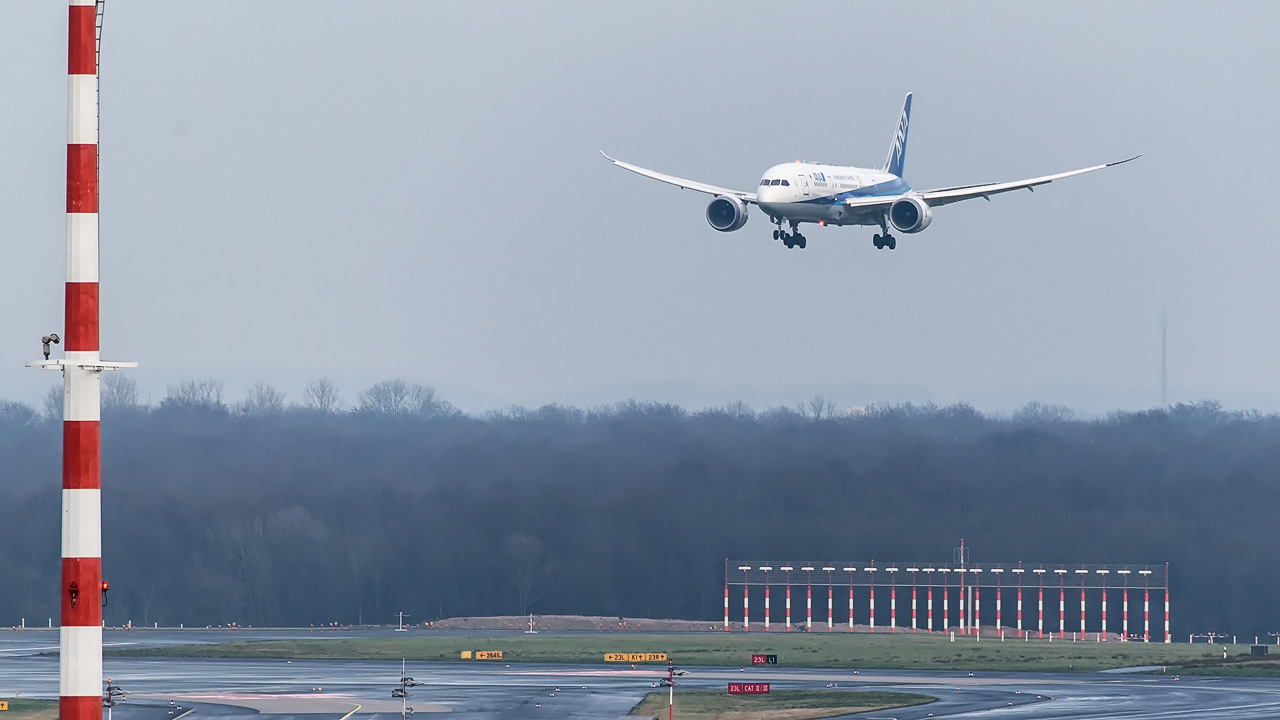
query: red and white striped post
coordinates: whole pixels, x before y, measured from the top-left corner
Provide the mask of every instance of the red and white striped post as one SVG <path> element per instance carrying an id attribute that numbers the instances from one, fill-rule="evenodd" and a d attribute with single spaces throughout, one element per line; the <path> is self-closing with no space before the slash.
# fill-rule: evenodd
<path id="1" fill-rule="evenodd" d="M 1109 572 L 1106 568 L 1095 571 L 1102 575 L 1102 581 L 1101 590 L 1102 594 L 1101 607 L 1101 617 L 1102 631 L 1100 637 L 1100 641 L 1107 641 L 1107 604 L 1106 581 L 1106 577 Z"/>
<path id="2" fill-rule="evenodd" d="M 1026 571 L 1021 566 L 1010 570 L 1015 574 L 1017 581 L 1017 636 L 1020 640 L 1023 636 L 1023 620 L 1022 616 L 1023 612 L 1022 579 L 1022 574 Z"/>
<path id="3" fill-rule="evenodd" d="M 729 570 L 728 565 L 728 560 L 726 557 L 725 564 L 724 604 L 724 631 L 730 631 L 729 606 L 729 585 L 728 574 Z"/>
<path id="4" fill-rule="evenodd" d="M 949 589 L 948 574 L 951 570 L 945 567 L 939 570 L 942 574 L 943 594 L 943 611 L 942 632 L 945 633 L 949 631 Z"/>
<path id="5" fill-rule="evenodd" d="M 66 214 L 65 359 L 28 363 L 29 367 L 62 370 L 64 378 L 61 548 L 59 717 L 63 720 L 100 720 L 102 698 L 102 628 L 100 372 L 133 366 L 137 363 L 102 362 L 99 350 L 98 201 L 98 76 L 96 24 L 99 8 L 94 0 L 70 0 L 68 32 L 68 135 L 66 173 Z"/>
<path id="6" fill-rule="evenodd" d="M 828 601 L 827 605 L 828 611 L 828 620 L 827 625 L 829 633 L 833 631 L 833 573 L 836 568 L 829 566 L 824 566 L 822 569 L 828 572 Z"/>
<path id="7" fill-rule="evenodd" d="M 975 636 L 980 636 L 980 590 L 979 579 L 975 575 L 971 584 L 973 601 L 971 611 L 972 622 L 970 624 L 971 630 Z M 970 573 L 979 573 L 983 571 L 978 568 L 971 568 Z"/>
<path id="8" fill-rule="evenodd" d="M 807 575 L 806 624 L 806 632 L 812 632 L 812 572 L 815 568 L 812 566 L 805 566 L 800 569 L 806 571 Z"/>
<path id="9" fill-rule="evenodd" d="M 1086 602 L 1085 590 L 1088 571 L 1087 569 L 1079 569 L 1075 572 L 1081 576 L 1081 593 L 1080 610 L 1081 614 L 1080 633 L 1080 640 L 1084 642 L 1086 629 Z"/>
<path id="10" fill-rule="evenodd" d="M 912 624 L 912 632 L 915 633 L 918 631 L 917 622 L 917 575 L 919 568 L 912 567 L 907 569 L 912 573 L 912 597 L 911 602 Z"/>
<path id="11" fill-rule="evenodd" d="M 891 590 L 890 607 L 891 611 L 890 632 L 896 634 L 896 575 L 897 567 L 891 567 L 886 570 L 890 572 L 891 578 Z"/>
<path id="12" fill-rule="evenodd" d="M 1131 571 L 1126 568 L 1116 572 L 1123 576 L 1122 613 L 1122 642 L 1127 642 L 1129 637 L 1129 609 L 1127 579 Z"/>
<path id="13" fill-rule="evenodd" d="M 744 612 L 743 629 L 744 632 L 749 631 L 749 576 L 750 566 L 739 566 L 738 569 L 744 571 L 744 604 L 743 608 Z"/>
<path id="14" fill-rule="evenodd" d="M 996 634 L 1000 635 L 1002 628 L 1002 618 L 1001 614 L 1002 610 L 1001 587 L 1001 574 L 1005 571 L 1001 568 L 995 568 L 990 571 L 996 575 Z"/>
<path id="15" fill-rule="evenodd" d="M 1165 584 L 1165 621 L 1164 625 L 1165 631 L 1165 644 L 1171 643 L 1170 608 L 1169 577 L 1168 573 L 1170 564 L 1166 563 Z"/>
<path id="16" fill-rule="evenodd" d="M 874 578 L 875 566 L 864 568 L 864 570 L 870 573 L 870 590 L 869 613 L 869 629 L 871 633 L 875 633 L 875 608 L 874 585 Z"/>
<path id="17" fill-rule="evenodd" d="M 844 569 L 849 575 L 848 621 L 848 632 L 854 632 L 854 596 L 853 573 L 857 569 L 854 567 L 845 567 Z"/>
<path id="18" fill-rule="evenodd" d="M 1144 584 L 1144 622 L 1143 643 L 1149 643 L 1150 632 L 1149 625 L 1149 578 L 1152 573 L 1149 569 L 1145 569 L 1138 572 L 1143 576 Z"/>
<path id="19" fill-rule="evenodd" d="M 1055 574 L 1059 574 L 1060 580 L 1060 602 L 1059 607 L 1060 613 L 1060 622 L 1059 629 L 1060 639 L 1065 639 L 1065 574 L 1068 572 L 1064 569 L 1061 568 L 1053 570 Z"/>
<path id="20" fill-rule="evenodd" d="M 1043 582 L 1045 570 L 1042 568 L 1033 569 L 1033 573 L 1037 574 L 1039 582 L 1038 591 L 1038 632 L 1037 637 L 1039 639 L 1044 637 L 1044 599 Z"/>
<path id="21" fill-rule="evenodd" d="M 761 566 L 761 570 L 765 571 L 765 584 L 764 607 L 764 629 L 767 633 L 770 629 L 770 599 L 769 576 L 769 571 L 772 570 L 772 566 Z"/>
<path id="22" fill-rule="evenodd" d="M 958 573 L 959 583 L 959 598 L 958 605 L 959 631 L 961 635 L 967 634 L 968 627 L 966 623 L 967 619 L 967 612 L 965 600 L 965 594 L 966 590 L 964 573 L 965 569 L 961 567 L 954 570 Z"/>
<path id="23" fill-rule="evenodd" d="M 785 628 L 787 632 L 791 632 L 791 592 L 789 574 L 793 567 L 789 566 L 784 566 L 780 568 L 786 573 L 786 587 L 785 610 Z"/>
<path id="24" fill-rule="evenodd" d="M 934 628 L 933 617 L 933 604 L 932 581 L 932 573 L 935 568 L 926 568 L 927 580 L 927 620 L 928 632 L 932 633 Z"/>

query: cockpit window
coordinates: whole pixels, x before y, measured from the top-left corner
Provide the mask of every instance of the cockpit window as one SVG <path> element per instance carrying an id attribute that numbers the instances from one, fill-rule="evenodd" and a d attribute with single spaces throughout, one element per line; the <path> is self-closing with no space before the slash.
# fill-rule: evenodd
<path id="1" fill-rule="evenodd" d="M 781 185 L 785 186 L 789 186 L 791 184 L 786 180 L 782 180 L 781 183 Z"/>
<path id="2" fill-rule="evenodd" d="M 782 180 L 775 179 L 770 182 L 770 185 L 776 186 L 781 184 Z"/>
<path id="3" fill-rule="evenodd" d="M 767 179 L 763 179 L 760 183 L 760 186 L 768 186 L 771 182 Z"/>

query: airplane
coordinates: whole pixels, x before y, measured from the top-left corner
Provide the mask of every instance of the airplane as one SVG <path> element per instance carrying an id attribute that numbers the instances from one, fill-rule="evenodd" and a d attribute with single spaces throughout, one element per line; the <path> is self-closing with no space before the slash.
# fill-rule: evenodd
<path id="1" fill-rule="evenodd" d="M 878 226 L 881 231 L 872 237 L 875 248 L 895 250 L 897 241 L 888 228 L 907 234 L 919 233 L 931 224 L 933 207 L 976 198 L 990 199 L 992 195 L 1022 189 L 1033 191 L 1036 186 L 1126 163 L 1141 156 L 1090 167 L 1018 181 L 946 187 L 922 191 L 915 190 L 902 178 L 913 93 L 906 94 L 887 160 L 880 169 L 802 162 L 775 165 L 765 172 L 755 193 L 734 190 L 668 175 L 617 160 L 601 151 L 602 155 L 614 165 L 655 180 L 714 196 L 706 210 L 706 220 L 716 231 L 733 232 L 746 225 L 749 205 L 757 205 L 776 227 L 772 238 L 782 241 L 787 248 L 806 248 L 807 240 L 799 230 L 800 224 Z"/>

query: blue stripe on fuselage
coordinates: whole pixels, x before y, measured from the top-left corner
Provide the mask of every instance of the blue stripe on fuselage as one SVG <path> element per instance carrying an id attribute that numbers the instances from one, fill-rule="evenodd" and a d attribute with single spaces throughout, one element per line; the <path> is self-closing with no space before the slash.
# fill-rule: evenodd
<path id="1" fill-rule="evenodd" d="M 911 190 L 910 186 L 900 178 L 894 178 L 888 181 L 878 184 L 845 191 L 836 194 L 800 201 L 805 204 L 839 204 L 850 198 L 877 197 L 882 196 L 894 196 L 904 194 Z"/>

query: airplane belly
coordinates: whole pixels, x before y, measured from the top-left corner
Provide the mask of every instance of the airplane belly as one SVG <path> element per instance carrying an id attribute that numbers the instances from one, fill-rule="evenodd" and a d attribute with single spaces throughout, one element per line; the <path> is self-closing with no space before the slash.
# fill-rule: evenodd
<path id="1" fill-rule="evenodd" d="M 790 220 L 809 222 L 825 221 L 829 218 L 827 212 L 830 206 L 811 203 L 759 203 L 762 210 L 767 214 L 773 217 L 780 217 Z"/>

